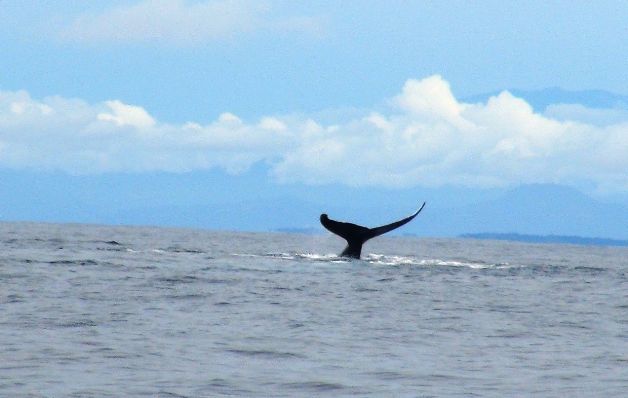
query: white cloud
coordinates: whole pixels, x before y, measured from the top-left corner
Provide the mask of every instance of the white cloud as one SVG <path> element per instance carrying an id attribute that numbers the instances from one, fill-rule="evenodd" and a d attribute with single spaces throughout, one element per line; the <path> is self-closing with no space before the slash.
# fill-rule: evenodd
<path id="1" fill-rule="evenodd" d="M 267 2 L 243 0 L 222 0 L 200 1 L 172 0 L 144 0 L 133 4 L 119 6 L 105 10 L 98 14 L 86 14 L 76 17 L 71 24 L 59 32 L 59 37 L 64 41 L 87 43 L 115 42 L 120 43 L 165 43 L 173 45 L 191 45 L 225 39 L 251 31 L 277 31 L 300 32 L 315 34 L 319 32 L 321 26 L 315 17 L 297 16 L 274 18 L 269 13 L 271 8 Z"/>
<path id="2" fill-rule="evenodd" d="M 0 167 L 58 169 L 73 173 L 94 173 L 118 171 L 186 171 L 219 167 L 231 173 L 241 173 L 257 162 L 267 162 L 275 179 L 282 181 L 391 186 L 439 185 L 494 186 L 534 182 L 591 183 L 606 191 L 628 192 L 628 117 L 623 113 L 579 108 L 579 114 L 595 115 L 596 123 L 588 122 L 589 118 L 569 118 L 565 110 L 561 118 L 537 113 L 523 100 L 505 91 L 483 103 L 463 103 L 454 98 L 446 81 L 437 75 L 421 80 L 409 80 L 399 95 L 390 100 L 391 107 L 385 112 L 367 114 L 327 125 L 303 116 L 268 116 L 254 122 L 247 122 L 230 113 L 222 113 L 214 122 L 203 125 L 193 122 L 177 125 L 158 122 L 143 108 L 114 100 L 92 105 L 80 100 L 56 97 L 34 100 L 25 92 L 0 92 Z"/>
<path id="3" fill-rule="evenodd" d="M 97 115 L 97 120 L 109 121 L 113 122 L 120 126 L 128 125 L 140 128 L 150 127 L 154 125 L 155 123 L 154 119 L 142 108 L 137 106 L 127 105 L 119 101 L 116 100 L 112 101 L 106 101 L 105 104 L 109 107 L 111 112 L 109 113 L 104 112 Z"/>
<path id="4" fill-rule="evenodd" d="M 619 107 L 608 109 L 592 109 L 579 104 L 554 104 L 547 107 L 544 113 L 547 117 L 562 121 L 575 121 L 600 126 L 606 126 L 625 122 L 628 118 L 628 107 L 623 108 Z"/>

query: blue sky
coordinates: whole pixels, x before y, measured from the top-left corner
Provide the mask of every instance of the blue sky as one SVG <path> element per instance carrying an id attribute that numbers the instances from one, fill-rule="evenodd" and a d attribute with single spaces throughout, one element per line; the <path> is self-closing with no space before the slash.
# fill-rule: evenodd
<path id="1" fill-rule="evenodd" d="M 260 174 L 249 171 L 263 164 L 262 178 L 279 193 L 289 184 L 308 186 L 327 184 L 356 188 L 409 190 L 414 188 L 507 189 L 523 184 L 546 183 L 572 186 L 594 196 L 628 198 L 628 78 L 628 3 L 621 1 L 578 2 L 354 1 L 340 2 L 144 0 L 134 1 L 46 2 L 3 0 L 0 6 L 0 168 L 5 171 L 101 176 L 116 174 L 223 172 L 226 191 L 231 178 Z M 550 87 L 573 91 L 602 90 L 616 94 L 617 102 L 594 107 L 581 103 L 553 103 L 540 110 L 512 89 L 532 92 Z M 465 100 L 482 93 L 493 93 L 480 100 Z"/>
<path id="2" fill-rule="evenodd" d="M 162 122 L 211 121 L 223 112 L 231 112 L 246 118 L 255 118 L 270 114 L 317 111 L 347 107 L 370 108 L 397 94 L 407 79 L 421 79 L 438 73 L 449 82 L 456 98 L 510 88 L 537 89 L 556 86 L 571 90 L 602 89 L 628 95 L 628 81 L 625 77 L 628 48 L 626 43 L 628 7 L 623 1 L 605 2 L 540 1 L 520 2 L 485 1 L 475 2 L 353 1 L 341 2 L 277 2 L 152 0 L 134 1 L 46 2 L 3 0 L 0 9 L 0 41 L 2 48 L 0 84 L 3 90 L 26 90 L 37 98 L 54 95 L 84 99 L 90 103 L 113 99 L 142 106 Z M 233 10 L 219 29 L 207 28 L 226 18 L 220 6 Z M 200 22 L 185 16 L 186 11 L 199 16 Z M 143 20 L 144 28 L 130 29 L 139 22 Z M 204 3 L 219 5 L 202 8 Z M 132 13 L 139 7 L 139 16 Z"/>

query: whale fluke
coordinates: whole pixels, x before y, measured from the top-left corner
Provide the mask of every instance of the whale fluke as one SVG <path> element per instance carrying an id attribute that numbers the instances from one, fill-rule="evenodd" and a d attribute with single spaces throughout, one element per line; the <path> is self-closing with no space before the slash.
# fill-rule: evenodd
<path id="1" fill-rule="evenodd" d="M 362 246 L 366 241 L 375 237 L 391 231 L 402 226 L 409 222 L 417 216 L 425 206 L 425 201 L 420 209 L 410 216 L 401 220 L 385 225 L 373 228 L 369 228 L 351 223 L 335 221 L 329 218 L 327 214 L 321 214 L 320 221 L 323 226 L 331 232 L 341 237 L 347 241 L 347 246 L 341 254 L 341 256 L 355 258 L 359 259 L 361 254 Z"/>

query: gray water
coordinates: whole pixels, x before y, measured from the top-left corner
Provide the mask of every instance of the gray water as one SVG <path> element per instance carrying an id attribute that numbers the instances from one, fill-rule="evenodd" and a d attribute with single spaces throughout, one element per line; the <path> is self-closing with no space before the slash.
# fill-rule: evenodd
<path id="1" fill-rule="evenodd" d="M 144 228 L 0 223 L 0 397 L 91 397 L 152 396 L 165 397 L 267 396 L 300 397 L 323 396 L 468 397 L 625 397 L 628 391 L 628 249 L 558 245 L 538 245 L 469 240 L 380 237 L 365 246 L 363 261 L 347 261 L 332 255 L 342 250 L 343 242 L 333 235 L 259 234 Z"/>

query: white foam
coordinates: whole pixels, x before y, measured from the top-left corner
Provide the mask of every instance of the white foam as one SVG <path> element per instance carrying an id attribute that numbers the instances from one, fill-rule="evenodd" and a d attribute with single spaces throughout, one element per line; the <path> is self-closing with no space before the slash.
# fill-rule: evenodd
<path id="1" fill-rule="evenodd" d="M 370 253 L 363 259 L 373 264 L 390 265 L 407 265 L 430 266 L 438 266 L 465 267 L 475 269 L 500 268 L 510 267 L 508 263 L 499 263 L 493 264 L 491 263 L 468 261 L 444 260 L 440 259 L 419 259 L 412 257 L 383 255 Z"/>
<path id="2" fill-rule="evenodd" d="M 334 254 L 327 254 L 305 253 L 300 253 L 295 255 L 298 256 L 296 257 L 314 260 L 318 260 L 327 261 L 327 260 L 332 261 L 337 260 L 342 258 Z"/>
<path id="3" fill-rule="evenodd" d="M 413 265 L 417 264 L 416 260 L 410 257 L 398 256 L 389 256 L 369 253 L 364 259 L 366 261 L 373 264 L 390 265 Z"/>
<path id="4" fill-rule="evenodd" d="M 361 259 L 369 264 L 389 266 L 411 266 L 434 267 L 464 267 L 474 269 L 505 268 L 511 267 L 508 263 L 489 263 L 478 261 L 465 261 L 434 259 L 420 259 L 415 257 L 407 256 L 386 255 L 380 254 L 370 253 Z M 252 254 L 242 254 L 234 253 L 233 256 L 248 257 L 270 258 L 282 260 L 301 260 L 318 262 L 337 263 L 347 263 L 354 260 L 344 258 L 334 254 L 302 253 L 283 253 L 267 253 L 262 255 Z"/>
<path id="5" fill-rule="evenodd" d="M 265 257 L 265 256 L 253 254 L 247 254 L 235 253 L 230 254 L 233 256 L 242 257 L 251 257 L 255 258 L 256 257 Z"/>
<path id="6" fill-rule="evenodd" d="M 419 264 L 429 266 L 443 266 L 462 267 L 466 267 L 474 269 L 482 269 L 491 268 L 495 265 L 491 264 L 481 263 L 468 262 L 440 260 L 438 259 L 434 259 L 430 260 L 421 260 Z"/>

